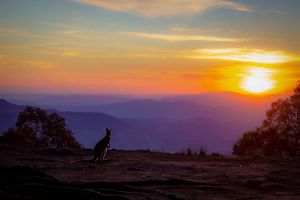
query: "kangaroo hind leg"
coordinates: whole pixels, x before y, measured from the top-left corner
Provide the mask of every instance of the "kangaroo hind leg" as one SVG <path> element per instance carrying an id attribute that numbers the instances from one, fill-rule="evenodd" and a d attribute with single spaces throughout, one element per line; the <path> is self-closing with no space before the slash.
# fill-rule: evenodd
<path id="1" fill-rule="evenodd" d="M 106 148 L 102 150 L 101 149 L 100 160 L 103 161 L 104 161 L 105 157 L 107 153 L 107 148 Z"/>

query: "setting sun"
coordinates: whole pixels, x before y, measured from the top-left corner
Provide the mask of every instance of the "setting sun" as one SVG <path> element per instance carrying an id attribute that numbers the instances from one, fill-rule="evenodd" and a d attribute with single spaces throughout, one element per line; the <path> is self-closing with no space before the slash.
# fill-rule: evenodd
<path id="1" fill-rule="evenodd" d="M 243 80 L 242 79 L 241 88 L 251 93 L 261 93 L 266 92 L 270 90 L 274 87 L 274 80 L 271 79 L 271 74 L 275 72 L 272 71 L 267 69 L 261 68 L 254 68 L 248 70 L 248 74 L 246 75 L 245 76 Z"/>

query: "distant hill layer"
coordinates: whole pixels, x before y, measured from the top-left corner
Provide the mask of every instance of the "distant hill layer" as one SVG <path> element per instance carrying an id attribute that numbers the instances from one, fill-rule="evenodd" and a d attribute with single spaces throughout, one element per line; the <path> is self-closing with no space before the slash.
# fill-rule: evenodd
<path id="1" fill-rule="evenodd" d="M 191 101 L 175 100 L 169 99 L 167 100 L 141 100 L 129 101 L 99 106 L 85 107 L 87 111 L 69 112 L 56 111 L 66 119 L 67 126 L 73 131 L 78 141 L 86 147 L 92 147 L 104 134 L 105 127 L 113 128 L 112 143 L 112 148 L 125 149 L 148 149 L 173 152 L 180 151 L 187 148 L 199 149 L 202 147 L 210 151 L 225 153 L 230 153 L 233 143 L 243 132 L 247 130 L 260 121 L 264 110 L 257 113 L 248 108 L 226 107 L 219 108 L 211 106 L 204 106 Z M 4 100 L 0 100 L 0 131 L 2 132 L 8 128 L 14 126 L 19 112 L 24 109 L 24 106 L 12 104 Z M 248 111 L 243 113 L 243 109 L 248 109 Z M 109 114 L 100 113 L 102 111 Z"/>

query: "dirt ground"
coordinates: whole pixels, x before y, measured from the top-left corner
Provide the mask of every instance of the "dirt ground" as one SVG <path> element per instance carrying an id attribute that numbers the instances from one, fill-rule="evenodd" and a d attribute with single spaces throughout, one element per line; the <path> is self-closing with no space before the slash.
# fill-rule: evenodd
<path id="1" fill-rule="evenodd" d="M 189 157 L 181 155 L 143 151 L 124 151 L 116 150 L 108 152 L 107 161 L 95 163 L 90 161 L 93 157 L 92 150 L 85 150 L 81 152 L 74 152 L 63 150 L 35 149 L 17 149 L 10 147 L 0 147 L 0 199 L 123 199 L 209 199 L 218 200 L 233 199 L 240 200 L 261 199 L 280 200 L 285 199 L 300 200 L 300 159 L 245 159 L 229 157 Z"/>

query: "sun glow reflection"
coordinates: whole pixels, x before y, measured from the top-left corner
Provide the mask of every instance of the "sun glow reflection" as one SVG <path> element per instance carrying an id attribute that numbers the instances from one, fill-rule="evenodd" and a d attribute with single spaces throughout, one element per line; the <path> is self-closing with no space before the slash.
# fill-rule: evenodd
<path id="1" fill-rule="evenodd" d="M 263 68 L 250 68 L 252 69 L 248 69 L 247 73 L 242 81 L 241 86 L 241 88 L 249 92 L 254 93 L 262 93 L 270 90 L 274 88 L 275 81 L 273 79 L 272 81 L 271 75 L 275 73 L 273 72 L 275 71 Z"/>

